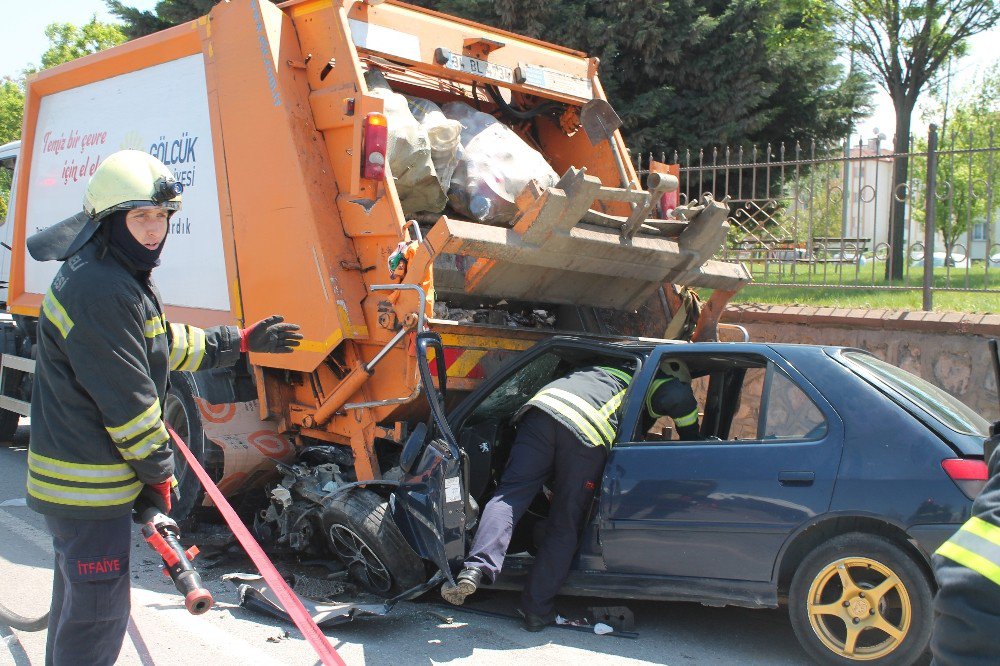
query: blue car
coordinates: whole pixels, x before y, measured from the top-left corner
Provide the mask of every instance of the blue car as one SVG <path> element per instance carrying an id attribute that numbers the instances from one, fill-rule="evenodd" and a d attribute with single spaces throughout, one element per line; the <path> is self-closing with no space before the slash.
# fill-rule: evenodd
<path id="1" fill-rule="evenodd" d="M 390 502 L 395 523 L 416 553 L 450 575 L 459 569 L 475 528 L 479 510 L 495 491 L 514 437 L 513 415 L 545 384 L 575 368 L 629 358 L 639 368 L 629 388 L 620 425 L 564 593 L 618 599 L 686 600 L 705 604 L 771 608 L 786 605 L 794 630 L 807 653 L 821 664 L 910 664 L 926 650 L 931 630 L 934 583 L 929 557 L 970 515 L 971 501 L 987 479 L 982 447 L 990 424 L 958 400 L 927 382 L 860 350 L 836 347 L 742 343 L 611 343 L 557 336 L 519 355 L 446 415 L 439 399 L 431 397 L 437 423 L 430 433 L 419 427 L 402 450 L 403 481 Z M 668 424 L 648 422 L 643 400 L 661 359 L 680 358 L 690 368 L 700 413 L 700 441 L 677 441 Z M 492 587 L 513 590 L 521 585 L 545 526 L 547 502 L 543 491 L 517 528 L 501 578 Z"/>

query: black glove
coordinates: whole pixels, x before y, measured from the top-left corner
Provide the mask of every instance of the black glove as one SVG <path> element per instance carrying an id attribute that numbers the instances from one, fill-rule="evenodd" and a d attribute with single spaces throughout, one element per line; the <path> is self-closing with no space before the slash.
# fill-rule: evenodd
<path id="1" fill-rule="evenodd" d="M 248 351 L 264 353 L 291 353 L 303 337 L 298 331 L 300 327 L 296 324 L 282 323 L 285 319 L 279 315 L 272 315 L 240 331 L 242 353 Z"/>

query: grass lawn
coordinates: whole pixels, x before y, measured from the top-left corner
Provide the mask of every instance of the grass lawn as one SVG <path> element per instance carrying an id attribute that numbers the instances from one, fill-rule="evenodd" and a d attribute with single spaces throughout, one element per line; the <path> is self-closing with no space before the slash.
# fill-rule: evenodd
<path id="1" fill-rule="evenodd" d="M 755 283 L 746 287 L 733 299 L 733 303 L 752 303 L 822 307 L 916 310 L 922 309 L 923 267 L 910 266 L 902 281 L 885 282 L 885 263 L 869 261 L 864 265 L 830 263 L 820 264 L 749 264 Z M 942 310 L 975 313 L 1000 313 L 1000 266 L 975 263 L 970 267 L 934 267 L 934 286 L 939 289 L 969 289 L 977 291 L 933 291 L 933 307 L 936 312 Z"/>

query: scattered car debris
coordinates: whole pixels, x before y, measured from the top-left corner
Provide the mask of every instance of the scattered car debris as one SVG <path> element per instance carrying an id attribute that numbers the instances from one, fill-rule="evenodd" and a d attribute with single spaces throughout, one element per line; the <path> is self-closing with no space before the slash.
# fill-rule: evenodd
<path id="1" fill-rule="evenodd" d="M 253 574 L 234 573 L 224 575 L 222 578 L 236 587 L 240 600 L 240 606 L 249 610 L 281 619 L 291 621 L 289 617 L 270 588 L 261 576 Z M 357 617 L 366 616 L 382 616 L 388 612 L 387 603 L 319 603 L 310 599 L 300 597 L 304 607 L 320 628 L 331 627 L 351 621 Z"/>
<path id="2" fill-rule="evenodd" d="M 633 631 L 635 628 L 635 621 L 633 612 L 628 607 L 622 606 L 596 606 L 587 608 L 589 616 L 593 619 L 595 623 L 604 623 L 612 626 L 615 630 L 622 631 Z"/>
<path id="3" fill-rule="evenodd" d="M 567 620 L 563 618 L 563 622 L 550 625 L 555 628 L 566 629 L 621 638 L 638 639 L 640 634 L 630 631 L 618 631 L 606 624 L 600 623 L 601 627 L 599 632 L 597 625 L 591 626 L 584 620 Z M 520 616 L 485 610 L 462 605 L 463 606 L 452 609 L 458 612 L 512 620 L 518 622 L 522 621 Z M 586 624 L 578 624 L 581 622 Z"/>

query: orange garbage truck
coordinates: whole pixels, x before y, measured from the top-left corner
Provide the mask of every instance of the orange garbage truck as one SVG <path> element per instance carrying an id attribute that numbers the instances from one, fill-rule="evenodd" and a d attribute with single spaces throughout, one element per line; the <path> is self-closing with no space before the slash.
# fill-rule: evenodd
<path id="1" fill-rule="evenodd" d="M 427 353 L 435 384 L 447 383 L 449 401 L 470 390 L 504 359 L 559 331 L 608 338 L 663 330 L 666 321 L 687 317 L 681 338 L 715 340 L 723 305 L 750 279 L 743 267 L 710 259 L 726 236 L 728 207 L 707 197 L 664 212 L 656 204 L 678 183 L 665 164 L 641 179 L 632 166 L 616 115 L 603 96 L 596 59 L 568 49 L 391 0 L 291 0 L 275 6 L 266 0 L 237 0 L 219 4 L 205 17 L 42 72 L 29 80 L 21 147 L 2 162 L 14 169 L 14 186 L 5 233 L 11 250 L 0 378 L 0 402 L 6 439 L 30 400 L 34 321 L 58 265 L 34 261 L 25 251 L 26 237 L 79 211 L 86 182 L 103 158 L 122 148 L 144 149 L 161 160 L 184 186 L 184 207 L 171 221 L 164 265 L 155 274 L 170 320 L 204 326 L 253 322 L 276 312 L 301 325 L 305 339 L 293 355 L 250 355 L 249 362 L 228 370 L 173 374 L 164 414 L 228 495 L 244 494 L 274 477 L 275 468 L 309 470 L 315 483 L 305 491 L 302 482 L 270 490 L 270 517 L 256 515 L 277 541 L 298 549 L 313 547 L 315 525 L 281 510 L 303 501 L 323 505 L 322 494 L 343 484 L 363 483 L 371 511 L 342 510 L 346 524 L 381 511 L 398 464 L 399 449 L 414 425 L 428 416 L 418 356 Z M 206 503 L 195 479 L 181 468 L 181 514 L 196 513 Z M 707 304 L 694 309 L 682 286 L 713 289 Z"/>

